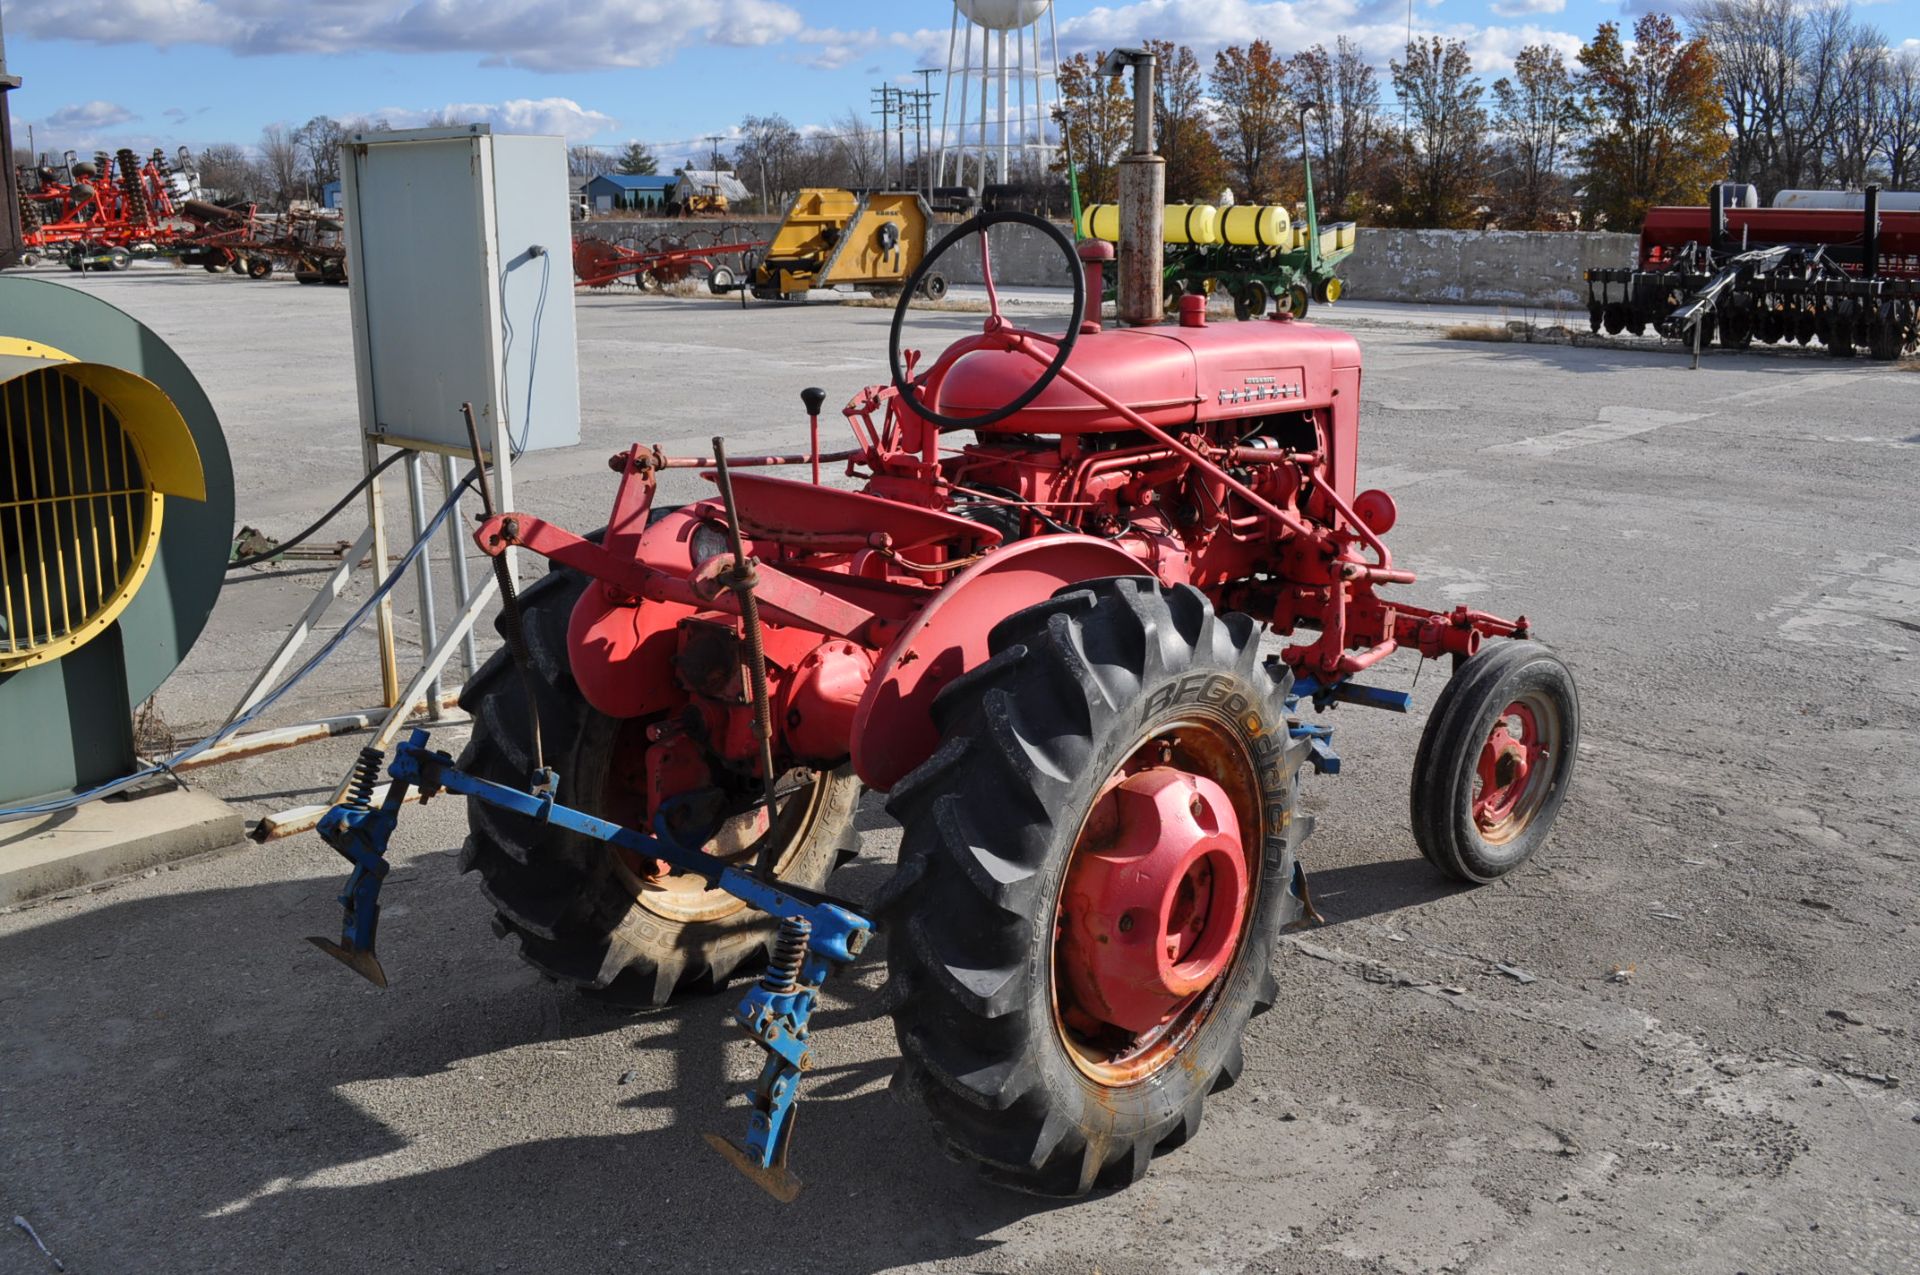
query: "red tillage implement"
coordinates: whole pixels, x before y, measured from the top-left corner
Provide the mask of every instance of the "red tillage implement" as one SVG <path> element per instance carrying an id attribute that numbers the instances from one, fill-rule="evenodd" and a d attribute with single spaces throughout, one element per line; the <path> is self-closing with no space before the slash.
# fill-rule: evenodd
<path id="1" fill-rule="evenodd" d="M 20 201 L 26 251 L 62 253 L 70 268 L 125 269 L 136 255 L 154 253 L 177 237 L 174 201 L 180 191 L 165 155 L 157 150 L 142 162 L 127 148 L 111 157 L 100 151 L 91 163 L 68 163 L 65 179 L 52 168 L 34 169 Z"/>
<path id="2" fill-rule="evenodd" d="M 574 267 L 577 286 L 598 289 L 621 283 L 652 292 L 691 276 L 711 281 L 717 271 L 731 271 L 716 259 L 739 256 L 766 246 L 765 241 L 742 240 L 735 242 L 687 243 L 675 240 L 641 246 L 627 242 L 616 242 L 584 235 L 574 241 Z"/>

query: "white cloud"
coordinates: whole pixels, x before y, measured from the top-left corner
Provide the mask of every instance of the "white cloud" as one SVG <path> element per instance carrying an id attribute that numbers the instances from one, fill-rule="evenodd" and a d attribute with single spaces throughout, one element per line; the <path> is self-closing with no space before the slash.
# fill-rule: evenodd
<path id="1" fill-rule="evenodd" d="M 43 122 L 47 127 L 67 133 L 92 133 L 117 126 L 139 118 L 135 113 L 118 104 L 102 100 L 94 100 L 62 107 L 46 117 Z"/>
<path id="2" fill-rule="evenodd" d="M 396 128 L 420 127 L 437 120 L 453 119 L 465 123 L 488 123 L 507 133 L 560 135 L 572 142 L 582 142 L 615 127 L 619 121 L 607 114 L 584 107 L 570 98 L 551 97 L 539 99 L 513 99 L 498 103 L 449 103 L 436 108 L 390 107 L 368 113 L 371 118 L 384 120 Z"/>
<path id="3" fill-rule="evenodd" d="M 1342 34 L 1355 43 L 1367 58 L 1384 71 L 1389 59 L 1402 57 L 1407 41 L 1406 11 L 1400 0 L 1138 0 L 1130 4 L 1098 8 L 1061 22 L 1060 37 L 1063 52 L 1134 44 L 1151 37 L 1192 45 L 1206 62 L 1213 50 L 1262 38 L 1287 54 L 1318 44 L 1329 46 Z M 1569 54 L 1580 48 L 1580 37 L 1534 25 L 1500 26 L 1436 22 L 1416 13 L 1413 37 L 1440 36 L 1465 42 L 1477 73 L 1492 78 L 1510 71 L 1514 54 L 1527 44 L 1546 43 Z M 1558 12 L 1565 0 L 1501 0 L 1520 12 Z"/>
<path id="4" fill-rule="evenodd" d="M 1496 0 L 1491 6 L 1492 12 L 1502 17 L 1516 17 L 1534 14 L 1549 14 L 1563 12 L 1567 0 Z"/>
<path id="5" fill-rule="evenodd" d="M 365 52 L 474 52 L 491 63 L 552 72 L 660 65 L 693 43 L 756 47 L 792 39 L 805 28 L 799 11 L 778 0 L 336 0 L 324 5 L 298 5 L 246 0 L 46 0 L 9 16 L 23 35 L 104 43 L 209 44 L 244 54 Z"/>

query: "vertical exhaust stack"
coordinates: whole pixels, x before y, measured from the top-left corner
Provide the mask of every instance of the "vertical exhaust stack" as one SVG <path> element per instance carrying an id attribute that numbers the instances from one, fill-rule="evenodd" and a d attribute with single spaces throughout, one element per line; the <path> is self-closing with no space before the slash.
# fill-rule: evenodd
<path id="1" fill-rule="evenodd" d="M 1154 153 L 1153 117 L 1155 56 L 1146 49 L 1113 49 L 1102 61 L 1100 73 L 1117 77 L 1129 66 L 1133 73 L 1133 142 L 1131 152 L 1119 162 L 1119 209 L 1120 225 L 1117 298 L 1118 321 L 1125 326 L 1155 325 L 1163 320 L 1165 159 Z"/>

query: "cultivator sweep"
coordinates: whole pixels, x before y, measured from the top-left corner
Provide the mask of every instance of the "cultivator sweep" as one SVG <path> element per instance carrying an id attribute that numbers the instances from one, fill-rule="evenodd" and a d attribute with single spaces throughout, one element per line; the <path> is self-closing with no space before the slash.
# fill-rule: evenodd
<path id="1" fill-rule="evenodd" d="M 753 232 L 745 227 L 727 226 L 715 230 L 697 229 L 682 235 L 663 235 L 647 238 L 631 236 L 612 241 L 585 234 L 574 240 L 573 257 L 576 286 L 597 290 L 619 285 L 647 292 L 660 292 L 688 278 L 711 284 L 716 275 L 725 283 L 741 274 L 747 254 L 764 247 L 766 241 L 749 238 Z"/>
<path id="2" fill-rule="evenodd" d="M 1913 350 L 1920 339 L 1920 211 L 1880 211 L 1878 187 L 1866 190 L 1860 209 L 1788 207 L 1727 207 L 1723 187 L 1714 187 L 1707 207 L 1662 207 L 1649 210 L 1641 234 L 1638 267 L 1586 270 L 1590 324 L 1595 332 L 1643 334 L 1649 329 L 1698 349 L 1717 341 L 1722 347 L 1742 350 L 1757 340 L 1765 344 L 1821 342 L 1834 357 L 1850 357 L 1858 350 L 1877 360 L 1892 361 Z"/>
<path id="3" fill-rule="evenodd" d="M 49 167 L 20 170 L 23 243 L 29 253 L 59 254 L 72 269 L 125 269 L 137 255 L 154 255 L 177 238 L 176 205 L 191 193 L 193 184 L 183 147 L 178 170 L 158 148 L 144 162 L 124 147 L 112 155 L 98 151 L 91 162 L 79 161 L 69 152 L 62 171 Z"/>
<path id="4" fill-rule="evenodd" d="M 474 538 L 503 580 L 502 650 L 466 687 L 472 739 L 457 761 L 416 734 L 391 758 L 385 802 L 374 800 L 381 757 L 371 756 L 320 831 L 352 864 L 340 937 L 315 942 L 357 971 L 384 983 L 374 941 L 387 847 L 408 787 L 468 797 L 463 868 L 480 873 L 498 925 L 537 968 L 606 999 L 656 1005 L 765 963 L 734 1016 L 766 1053 L 744 1140 L 714 1139 L 730 1160 L 783 1200 L 799 1189 L 788 1163 L 798 1085 L 815 1055 L 811 1019 L 826 981 L 883 930 L 903 1095 L 923 1107 L 945 1147 L 1019 1189 L 1069 1196 L 1137 1180 L 1155 1155 L 1196 1138 L 1206 1097 L 1239 1077 L 1246 1024 L 1277 999 L 1271 963 L 1280 930 L 1314 916 L 1298 854 L 1313 822 L 1298 802 L 1302 772 L 1341 769 L 1320 711 L 1341 704 L 1407 711 L 1412 695 L 1368 679 L 1398 650 L 1453 663 L 1412 762 L 1412 832 L 1427 859 L 1456 880 L 1485 883 L 1516 869 L 1544 843 L 1569 787 L 1580 733 L 1572 676 L 1523 618 L 1420 607 L 1382 594 L 1415 581 L 1384 543 L 1397 518 L 1390 495 L 1357 489 L 1361 354 L 1352 336 L 1292 320 L 1209 325 L 1202 297 L 1184 296 L 1171 323 L 1124 302 L 1118 327 L 1098 319 L 1108 244 L 1074 245 L 1048 221 L 997 211 L 964 222 L 925 255 L 904 285 L 889 334 L 889 381 L 859 391 L 844 409 L 854 445 L 823 455 L 817 429 L 824 391 L 802 390 L 811 444 L 796 455 L 671 457 L 638 443 L 609 458 L 618 479 L 606 528 L 583 537 L 531 513 L 486 508 Z M 1056 332 L 1020 329 L 994 303 L 988 232 L 1011 224 L 1059 249 L 1073 281 L 1071 312 Z M 928 360 L 902 342 L 914 294 L 946 253 L 966 243 L 987 270 L 984 328 Z M 897 870 L 864 907 L 824 893 L 850 847 L 861 788 L 884 791 L 903 830 Z M 714 491 L 679 508 L 655 504 L 660 474 L 696 468 Z M 554 569 L 516 595 L 503 563 L 513 548 L 546 556 Z M 1132 202 L 1124 242 L 1159 243 L 1158 203 Z M 1158 303 L 1157 279 L 1130 255 L 1119 294 Z M 1131 51 L 1137 98 L 1151 98 L 1151 54 Z M 1130 163 L 1153 166 L 1150 134 Z"/>

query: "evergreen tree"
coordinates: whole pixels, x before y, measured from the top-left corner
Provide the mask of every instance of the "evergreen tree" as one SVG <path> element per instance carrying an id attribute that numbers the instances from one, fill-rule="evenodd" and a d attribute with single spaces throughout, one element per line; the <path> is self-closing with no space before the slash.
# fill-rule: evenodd
<path id="1" fill-rule="evenodd" d="M 631 140 L 627 145 L 618 162 L 617 172 L 626 175 L 654 175 L 657 171 L 657 162 L 653 155 L 643 143 Z"/>

